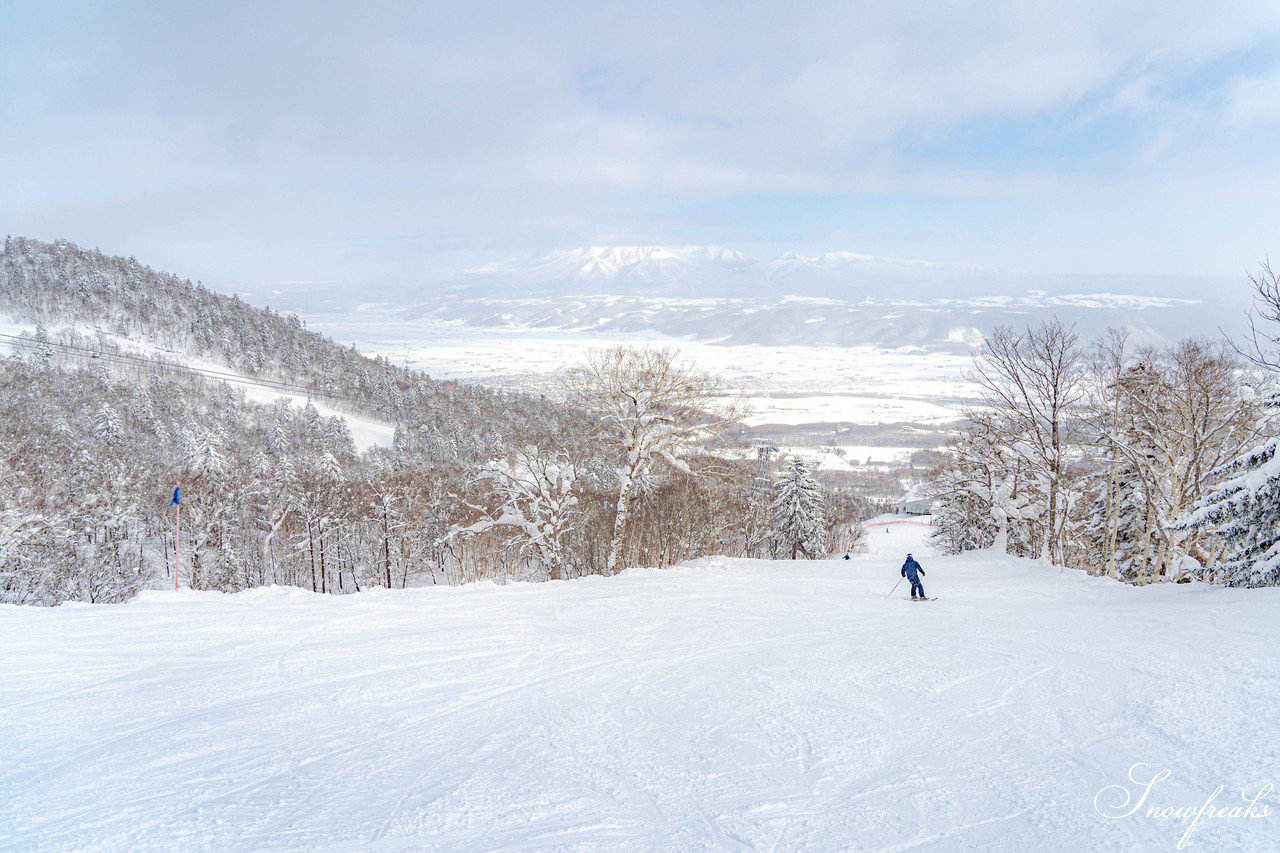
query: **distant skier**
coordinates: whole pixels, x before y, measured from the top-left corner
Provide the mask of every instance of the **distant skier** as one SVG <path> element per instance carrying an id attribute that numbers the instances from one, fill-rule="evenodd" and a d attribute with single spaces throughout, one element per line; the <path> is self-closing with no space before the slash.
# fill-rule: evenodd
<path id="1" fill-rule="evenodd" d="M 920 565 L 909 553 L 901 570 L 902 576 L 908 578 L 911 583 L 911 600 L 927 600 L 919 577 L 927 574 Z"/>

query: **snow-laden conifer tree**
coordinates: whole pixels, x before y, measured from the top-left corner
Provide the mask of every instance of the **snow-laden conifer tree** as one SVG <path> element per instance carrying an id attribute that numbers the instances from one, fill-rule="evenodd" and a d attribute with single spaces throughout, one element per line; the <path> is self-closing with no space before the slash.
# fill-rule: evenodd
<path id="1" fill-rule="evenodd" d="M 48 333 L 43 323 L 39 323 L 36 328 L 34 339 L 37 345 L 33 363 L 41 370 L 47 370 L 52 366 L 55 358 L 54 351 L 51 345 Z"/>
<path id="2" fill-rule="evenodd" d="M 184 455 L 184 464 L 189 474 L 193 476 L 209 475 L 214 476 L 224 473 L 227 468 L 227 459 L 221 450 L 218 436 L 194 423 L 190 423 L 183 433 Z"/>
<path id="3" fill-rule="evenodd" d="M 775 553 L 780 556 L 790 555 L 790 559 L 815 559 L 822 556 L 826 527 L 823 496 L 808 464 L 801 457 L 793 456 L 775 482 L 775 498 L 771 508 L 770 524 Z"/>
<path id="4" fill-rule="evenodd" d="M 94 419 L 93 428 L 99 440 L 108 445 L 118 444 L 122 438 L 122 430 L 120 418 L 113 407 L 104 402 L 100 406 Z"/>
<path id="5" fill-rule="evenodd" d="M 1205 567 L 1191 572 L 1207 580 L 1217 580 L 1232 586 L 1259 587 L 1280 585 L 1280 455 L 1276 455 L 1280 445 L 1280 393 L 1267 399 L 1261 432 L 1271 436 L 1213 473 L 1230 478 L 1196 504 L 1187 518 L 1175 527 L 1182 530 L 1209 531 L 1221 539 L 1226 547 L 1224 556 Z"/>

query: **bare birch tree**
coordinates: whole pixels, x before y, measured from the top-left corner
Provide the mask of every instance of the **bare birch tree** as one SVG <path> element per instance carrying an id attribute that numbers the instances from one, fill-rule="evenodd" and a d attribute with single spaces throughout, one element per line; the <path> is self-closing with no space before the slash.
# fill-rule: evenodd
<path id="1" fill-rule="evenodd" d="M 690 365 L 678 363 L 676 350 L 622 346 L 589 351 L 584 363 L 568 371 L 565 384 L 571 398 L 595 417 L 603 439 L 617 451 L 617 498 L 605 574 L 613 574 L 618 568 L 635 498 L 647 488 L 657 466 L 665 465 L 689 473 L 690 467 L 682 455 L 690 446 L 710 441 L 740 419 L 745 411 L 741 404 L 727 397 L 720 380 Z"/>
<path id="2" fill-rule="evenodd" d="M 1009 327 L 997 327 L 976 358 L 971 377 L 983 388 L 983 404 L 1000 415 L 1008 429 L 1008 447 L 1026 464 L 1040 493 L 1040 502 L 1034 509 L 1042 524 L 1041 557 L 1062 565 L 1066 551 L 1066 522 L 1069 506 L 1066 484 L 1069 415 L 1081 400 L 1083 360 L 1079 340 L 1073 328 L 1055 319 L 1017 333 Z"/>
<path id="3" fill-rule="evenodd" d="M 1243 347 L 1235 347 L 1238 352 L 1255 364 L 1271 371 L 1280 371 L 1280 332 L 1275 331 L 1280 322 L 1280 275 L 1273 271 L 1268 260 L 1261 263 L 1258 272 L 1249 274 L 1249 279 L 1254 291 L 1254 304 L 1249 313 L 1250 332 Z"/>

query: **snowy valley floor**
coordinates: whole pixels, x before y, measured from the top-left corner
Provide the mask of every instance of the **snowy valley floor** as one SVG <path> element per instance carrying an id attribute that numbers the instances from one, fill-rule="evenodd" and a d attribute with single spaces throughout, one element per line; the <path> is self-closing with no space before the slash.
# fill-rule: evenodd
<path id="1" fill-rule="evenodd" d="M 318 596 L 286 588 L 233 595 L 152 592 L 125 606 L 0 607 L 0 850 L 47 851 L 1016 850 L 1174 850 L 1189 820 L 1145 816 L 1148 806 L 1198 808 L 1221 785 L 1215 806 L 1242 806 L 1240 794 L 1279 781 L 1276 709 L 1280 706 L 1280 590 L 1224 590 L 1199 585 L 1139 589 L 991 555 L 929 557 L 920 543 L 924 528 L 901 525 L 870 532 L 872 552 L 861 560 L 807 563 L 706 559 L 671 570 L 630 570 L 617 578 Z M 1186 850 L 1280 850 L 1280 809 L 1274 791 L 1258 802 L 1271 806 L 1267 818 L 1202 818 Z M 1094 799 L 1106 787 L 1170 770 L 1132 817 L 1103 817 Z M 906 601 L 905 584 L 889 597 L 904 550 L 915 550 L 937 602 Z M 1113 815 L 1123 814 L 1121 788 L 1113 787 L 1096 802 Z"/>

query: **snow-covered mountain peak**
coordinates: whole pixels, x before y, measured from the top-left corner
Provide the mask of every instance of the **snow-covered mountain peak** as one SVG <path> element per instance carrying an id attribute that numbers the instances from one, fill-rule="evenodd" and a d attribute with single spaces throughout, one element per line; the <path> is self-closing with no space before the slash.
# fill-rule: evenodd
<path id="1" fill-rule="evenodd" d="M 1008 292 L 1008 276 L 996 270 L 963 265 L 891 258 L 842 250 L 811 256 L 788 251 L 770 259 L 754 258 L 720 246 L 595 246 L 554 251 L 535 261 L 491 264 L 466 270 L 457 280 L 482 288 L 487 293 L 528 294 L 531 289 L 547 294 L 567 295 L 587 293 L 640 296 L 773 296 L 789 294 L 844 298 L 851 290 L 863 295 L 901 295 L 903 286 L 920 295 L 954 296 L 953 282 L 982 273 L 991 292 Z M 1015 285 L 1014 292 L 1025 289 Z"/>
<path id="2" fill-rule="evenodd" d="M 564 271 L 581 278 L 614 278 L 639 272 L 651 274 L 662 270 L 701 265 L 745 265 L 751 263 L 746 257 L 735 251 L 713 246 L 688 246 L 681 248 L 657 246 L 593 246 L 554 252 L 546 256 L 537 269 L 551 271 Z"/>
<path id="3" fill-rule="evenodd" d="M 876 261 L 888 263 L 894 263 L 890 259 L 846 251 L 835 251 L 826 253 L 814 261 L 820 264 L 830 266 L 841 264 L 859 262 L 871 262 Z"/>

